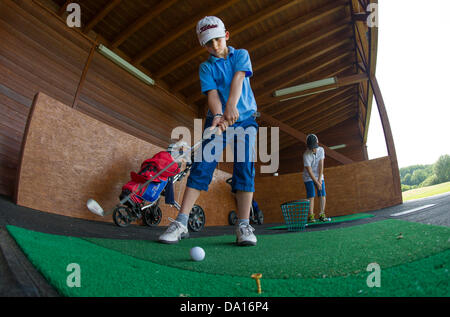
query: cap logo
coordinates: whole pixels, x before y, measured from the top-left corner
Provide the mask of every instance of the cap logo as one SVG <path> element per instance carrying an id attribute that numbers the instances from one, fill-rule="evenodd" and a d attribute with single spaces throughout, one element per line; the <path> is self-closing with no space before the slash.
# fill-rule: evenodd
<path id="1" fill-rule="evenodd" d="M 219 26 L 216 24 L 210 24 L 206 25 L 200 28 L 200 34 L 210 29 L 216 28 Z"/>

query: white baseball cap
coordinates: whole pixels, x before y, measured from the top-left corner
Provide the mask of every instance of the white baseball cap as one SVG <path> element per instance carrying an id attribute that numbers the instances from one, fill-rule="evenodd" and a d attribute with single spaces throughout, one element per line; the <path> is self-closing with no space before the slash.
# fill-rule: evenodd
<path id="1" fill-rule="evenodd" d="M 225 31 L 225 26 L 221 19 L 214 16 L 206 16 L 198 22 L 196 29 L 197 35 L 201 46 L 205 46 L 206 43 L 212 39 L 217 38 L 225 37 L 226 29 Z"/>

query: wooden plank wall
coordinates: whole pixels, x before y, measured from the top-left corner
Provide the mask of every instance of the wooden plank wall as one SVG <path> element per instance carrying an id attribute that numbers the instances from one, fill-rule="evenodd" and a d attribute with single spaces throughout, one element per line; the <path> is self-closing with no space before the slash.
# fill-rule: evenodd
<path id="1" fill-rule="evenodd" d="M 326 185 L 327 199 L 326 211 L 328 216 L 339 216 L 374 210 L 403 203 L 402 198 L 395 195 L 390 157 L 384 157 L 378 159 L 333 167 L 326 168 L 324 172 Z M 284 202 L 306 198 L 306 192 L 301 173 L 292 173 L 284 175 L 258 178 L 256 185 L 255 199 L 263 210 L 266 223 L 284 222 L 280 206 Z M 315 213 L 319 213 L 319 205 L 316 198 Z"/>
<path id="2" fill-rule="evenodd" d="M 29 0 L 1 0 L 0 5 L 0 109 L 1 113 L 0 120 L 0 193 L 9 196 L 13 195 L 23 134 L 33 99 L 38 92 L 42 92 L 70 107 L 73 103 L 76 91 L 91 48 L 91 43 L 85 38 L 69 28 L 53 16 Z M 82 112 L 156 145 L 165 146 L 169 143 L 171 129 L 181 125 L 191 128 L 193 124 L 192 119 L 197 116 L 197 109 L 188 106 L 162 89 L 147 86 L 100 55 L 95 53 L 83 87 L 77 109 Z"/>
<path id="3" fill-rule="evenodd" d="M 97 200 L 105 210 L 111 210 L 119 201 L 122 186 L 130 180 L 130 172 L 139 170 L 141 164 L 144 160 L 165 149 L 157 146 L 107 125 L 91 117 L 73 109 L 43 94 L 39 94 L 35 101 L 28 125 L 20 167 L 20 172 L 16 197 L 16 204 L 38 210 L 79 218 L 112 222 L 112 216 L 104 218 L 91 214 L 86 207 L 86 201 L 90 198 Z M 216 169 L 210 189 L 207 193 L 202 192 L 197 202 L 206 212 L 206 225 L 226 225 L 229 211 L 235 209 L 235 201 L 225 180 L 232 175 Z M 168 225 L 168 217 L 176 218 L 177 213 L 176 209 L 162 203 L 163 219 L 160 225 Z M 175 184 L 175 199 L 179 201 L 184 190 L 186 179 L 181 183 Z"/>

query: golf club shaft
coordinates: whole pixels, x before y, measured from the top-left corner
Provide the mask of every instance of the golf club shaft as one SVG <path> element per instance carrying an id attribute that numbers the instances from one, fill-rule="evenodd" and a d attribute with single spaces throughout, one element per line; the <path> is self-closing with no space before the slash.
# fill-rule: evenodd
<path id="1" fill-rule="evenodd" d="M 216 127 L 212 130 L 206 130 L 202 139 L 195 144 L 185 153 L 184 153 L 180 156 L 175 158 L 173 162 L 172 162 L 143 184 L 140 185 L 136 191 L 138 191 L 153 181 L 174 164 L 178 162 L 178 160 L 184 157 L 185 157 L 193 151 L 195 151 L 197 147 L 210 138 L 219 131 L 219 127 Z M 124 204 L 132 194 L 136 193 L 134 192 L 132 193 L 131 193 L 120 201 L 120 204 Z M 255 112 L 252 116 L 255 118 L 261 117 L 259 112 Z"/>
<path id="2" fill-rule="evenodd" d="M 129 198 L 133 194 L 149 184 L 163 173 L 179 160 L 185 157 L 192 152 L 196 150 L 197 147 L 210 138 L 219 131 L 219 127 L 215 127 L 215 128 L 211 130 L 209 129 L 205 131 L 202 139 L 196 143 L 185 153 L 175 158 L 173 162 L 172 162 L 160 171 L 150 179 L 144 183 L 140 185 L 136 191 L 131 193 L 122 199 L 116 207 L 124 204 Z M 255 112 L 252 116 L 255 118 L 261 117 L 259 112 Z M 105 212 L 103 216 L 111 214 L 114 210 L 113 208 L 111 211 Z"/>

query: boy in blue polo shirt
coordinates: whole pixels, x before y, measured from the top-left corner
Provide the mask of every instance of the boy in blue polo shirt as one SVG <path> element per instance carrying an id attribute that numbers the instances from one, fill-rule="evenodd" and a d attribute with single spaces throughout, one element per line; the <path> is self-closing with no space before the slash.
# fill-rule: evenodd
<path id="1" fill-rule="evenodd" d="M 209 59 L 200 65 L 199 71 L 202 93 L 207 96 L 209 110 L 206 118 L 205 129 L 212 130 L 217 127 L 219 132 L 207 143 L 209 148 L 213 148 L 212 156 L 217 157 L 223 150 L 229 142 L 233 141 L 234 147 L 234 159 L 232 183 L 232 190 L 236 195 L 238 215 L 239 220 L 236 229 L 236 243 L 241 246 L 256 245 L 257 240 L 249 223 L 250 207 L 253 199 L 255 170 L 254 165 L 256 135 L 258 126 L 254 116 L 257 110 L 256 102 L 250 86 L 249 78 L 253 74 L 252 67 L 248 52 L 243 49 L 236 49 L 226 44 L 229 34 L 221 20 L 217 17 L 207 16 L 197 23 L 197 35 L 200 43 L 210 54 Z M 204 156 L 200 162 L 194 161 L 187 183 L 180 211 L 176 220 L 173 220 L 165 232 L 158 238 L 161 243 L 177 243 L 180 239 L 188 237 L 187 223 L 190 211 L 198 198 L 202 190 L 207 191 L 218 161 Z"/>

